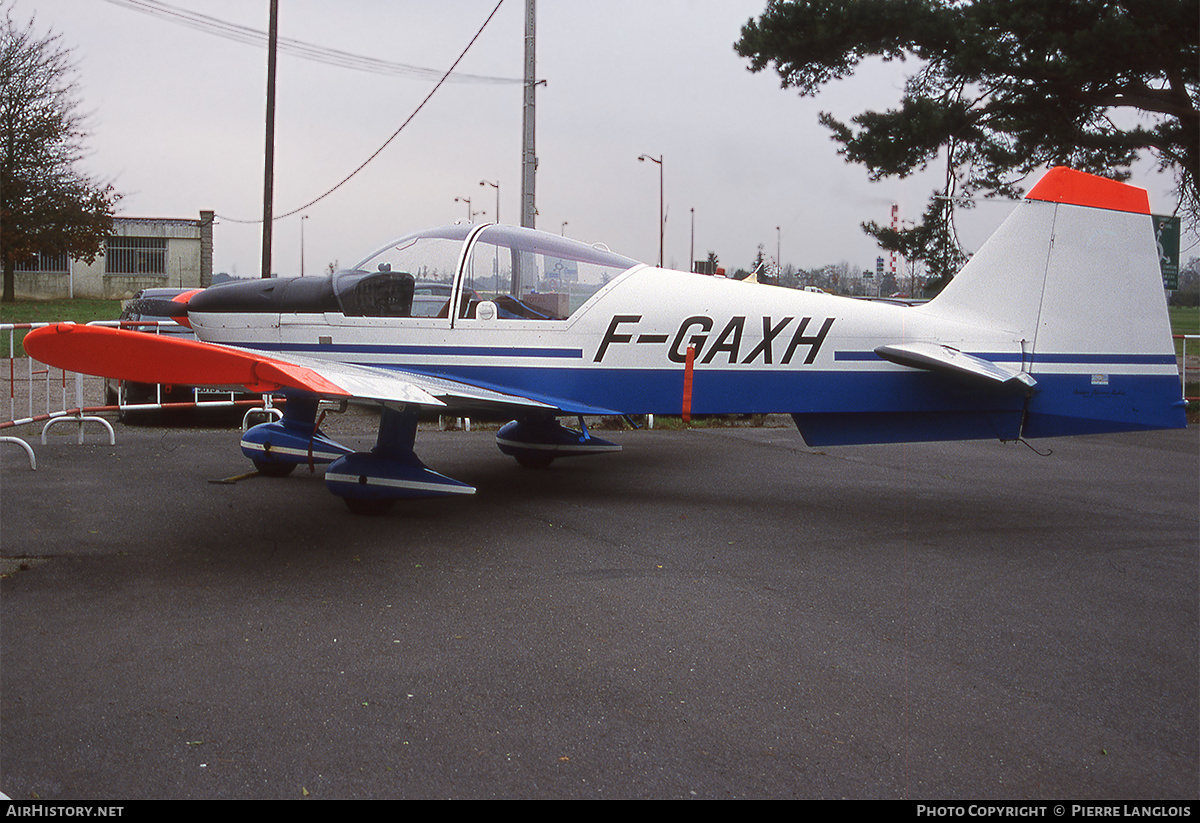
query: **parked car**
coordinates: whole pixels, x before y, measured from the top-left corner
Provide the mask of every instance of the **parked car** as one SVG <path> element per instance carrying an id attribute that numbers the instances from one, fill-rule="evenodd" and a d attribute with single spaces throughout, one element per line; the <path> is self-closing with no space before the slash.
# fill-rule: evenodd
<path id="1" fill-rule="evenodd" d="M 181 385 L 149 384 L 105 378 L 105 401 L 107 405 L 129 406 L 134 405 L 239 399 L 242 395 L 210 388 Z M 172 322 L 171 318 L 161 315 L 142 313 L 146 299 L 168 300 L 192 290 L 173 288 L 142 289 L 126 302 L 118 319 L 128 328 L 154 334 L 164 334 L 195 339 L 195 334 L 189 327 Z"/>

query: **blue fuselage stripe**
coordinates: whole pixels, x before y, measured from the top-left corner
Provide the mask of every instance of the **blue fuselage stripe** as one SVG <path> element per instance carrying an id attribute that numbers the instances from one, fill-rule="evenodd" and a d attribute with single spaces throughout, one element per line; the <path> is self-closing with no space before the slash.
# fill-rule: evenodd
<path id="1" fill-rule="evenodd" d="M 1066 364 L 1079 365 L 1087 364 L 1102 365 L 1156 365 L 1175 364 L 1175 358 L 1168 354 L 1031 354 L 1023 356 L 1015 353 L 978 353 L 970 352 L 973 356 L 996 363 Z M 878 362 L 881 358 L 873 351 L 837 351 L 834 355 L 835 361 L 848 362 Z"/>
<path id="2" fill-rule="evenodd" d="M 697 369 L 693 376 L 692 411 L 698 413 L 953 411 L 1022 409 L 1025 399 L 1023 392 L 998 391 L 987 385 L 971 385 L 926 371 L 713 370 Z M 542 367 L 455 365 L 426 366 L 410 365 L 403 370 L 467 383 L 549 402 L 564 408 L 574 404 L 629 413 L 678 414 L 682 408 L 683 369 L 591 369 Z M 1168 407 L 1180 394 L 1178 378 L 1168 375 L 1111 375 L 1104 386 L 1092 386 L 1090 374 L 1042 375 L 1034 396 L 1040 408 L 1064 404 L 1086 416 L 1088 407 L 1120 406 L 1136 397 L 1155 400 L 1146 407 Z"/>

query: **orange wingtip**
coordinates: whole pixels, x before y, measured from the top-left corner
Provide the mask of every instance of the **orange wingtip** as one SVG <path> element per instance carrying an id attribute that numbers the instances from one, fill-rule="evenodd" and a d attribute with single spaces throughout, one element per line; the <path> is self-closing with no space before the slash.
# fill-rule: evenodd
<path id="1" fill-rule="evenodd" d="M 25 351 L 35 360 L 65 370 L 145 383 L 224 386 L 241 385 L 251 391 L 266 392 L 287 388 L 300 389 L 327 396 L 346 397 L 349 393 L 312 369 L 275 360 L 271 358 L 198 341 L 113 328 L 59 323 L 30 332 L 24 339 Z"/>
<path id="2" fill-rule="evenodd" d="M 1047 172 L 1026 196 L 1026 199 L 1044 201 L 1141 214 L 1150 214 L 1148 195 L 1145 189 L 1064 167 L 1056 167 Z"/>

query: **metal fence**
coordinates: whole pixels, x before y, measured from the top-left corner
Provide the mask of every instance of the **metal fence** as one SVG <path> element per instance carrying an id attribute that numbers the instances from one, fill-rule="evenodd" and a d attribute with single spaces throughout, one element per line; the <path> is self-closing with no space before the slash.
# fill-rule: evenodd
<path id="1" fill-rule="evenodd" d="M 1200 387 L 1200 334 L 1187 334 L 1183 335 L 1174 335 L 1175 339 L 1182 341 L 1179 358 L 1179 366 L 1181 383 L 1184 399 L 1190 402 L 1200 402 L 1200 395 L 1194 394 L 1188 395 L 1188 386 Z M 1194 355 L 1189 353 L 1190 347 L 1194 342 L 1197 351 Z"/>

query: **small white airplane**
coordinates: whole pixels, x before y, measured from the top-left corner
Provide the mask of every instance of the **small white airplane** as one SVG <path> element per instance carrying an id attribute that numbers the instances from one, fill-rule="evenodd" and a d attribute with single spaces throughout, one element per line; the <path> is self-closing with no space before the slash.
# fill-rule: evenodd
<path id="1" fill-rule="evenodd" d="M 286 393 L 285 417 L 246 431 L 241 448 L 263 474 L 286 474 L 299 463 L 327 463 L 327 487 L 356 511 L 383 512 L 397 499 L 474 492 L 473 488 L 425 468 L 413 450 L 421 414 L 512 420 L 498 434 L 498 447 L 525 465 L 544 466 L 559 458 L 617 451 L 621 447 L 591 435 L 582 422 L 586 415 L 789 413 L 809 446 L 983 438 L 1006 440 L 1186 426 L 1185 414 L 1146 191 L 1060 167 L 1047 173 L 943 292 L 930 302 L 912 307 L 760 285 L 658 268 L 558 236 L 504 225 L 458 225 L 423 231 L 390 243 L 349 271 L 328 276 L 225 283 L 193 294 L 176 312 L 199 337 L 198 342 L 109 328 L 59 324 L 29 333 L 24 346 L 33 358 L 64 369 L 140 382 L 230 386 Z M 368 401 L 382 407 L 377 446 L 358 454 L 327 438 L 317 427 L 318 400 Z M 579 417 L 579 431 L 560 425 L 559 417 Z"/>

